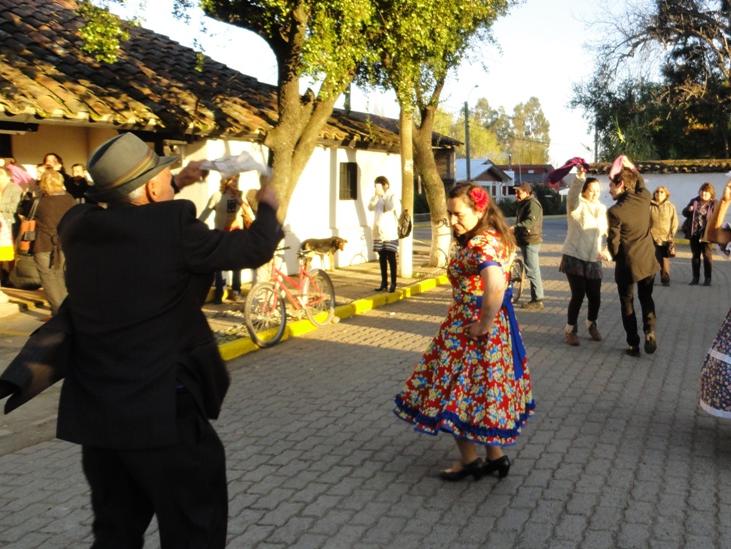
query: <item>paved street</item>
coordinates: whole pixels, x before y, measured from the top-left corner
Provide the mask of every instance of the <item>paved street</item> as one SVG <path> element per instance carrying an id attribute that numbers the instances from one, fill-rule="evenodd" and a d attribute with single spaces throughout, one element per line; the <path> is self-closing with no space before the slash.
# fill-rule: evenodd
<path id="1" fill-rule="evenodd" d="M 528 350 L 538 408 L 515 447 L 507 450 L 514 463 L 508 478 L 446 484 L 435 477 L 439 469 L 448 466 L 456 455 L 450 437 L 418 435 L 391 413 L 392 399 L 443 317 L 450 300 L 449 289 L 441 288 L 342 322 L 232 362 L 232 385 L 217 427 L 227 449 L 230 505 L 230 548 L 267 547 L 397 548 L 424 547 L 587 547 L 731 547 L 731 423 L 715 420 L 697 409 L 698 374 L 704 354 L 731 302 L 731 261 L 715 261 L 713 288 L 687 287 L 690 271 L 687 248 L 673 264 L 673 286 L 656 288 L 659 348 L 656 354 L 635 359 L 623 356 L 624 339 L 611 271 L 606 270 L 599 327 L 606 339 L 599 344 L 588 340 L 585 330 L 580 330 L 581 346 L 573 349 L 561 342 L 569 286 L 558 272 L 559 245 L 550 237 L 542 257 L 548 307 L 542 312 L 518 312 Z M 0 545 L 6 548 L 52 548 L 89 546 L 91 517 L 78 447 L 51 439 L 0 457 Z M 155 529 L 149 532 L 147 547 L 159 547 Z"/>

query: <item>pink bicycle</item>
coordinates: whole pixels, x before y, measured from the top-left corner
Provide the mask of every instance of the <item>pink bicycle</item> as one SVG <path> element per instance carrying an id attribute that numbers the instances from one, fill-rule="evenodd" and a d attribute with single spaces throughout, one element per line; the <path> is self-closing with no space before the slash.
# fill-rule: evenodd
<path id="1" fill-rule="evenodd" d="M 297 277 L 290 277 L 278 268 L 276 258 L 272 265 L 272 273 L 269 281 L 255 284 L 248 293 L 245 303 L 244 320 L 252 340 L 260 347 L 270 347 L 279 342 L 283 336 L 287 320 L 286 301 L 293 308 L 293 316 L 301 318 L 303 314 L 317 327 L 333 321 L 335 309 L 335 291 L 330 277 L 321 269 L 309 269 L 309 257 L 312 252 L 298 251 L 299 267 Z M 284 247 L 276 251 L 281 252 L 289 248 Z M 279 261 L 281 265 L 281 254 L 277 254 Z"/>

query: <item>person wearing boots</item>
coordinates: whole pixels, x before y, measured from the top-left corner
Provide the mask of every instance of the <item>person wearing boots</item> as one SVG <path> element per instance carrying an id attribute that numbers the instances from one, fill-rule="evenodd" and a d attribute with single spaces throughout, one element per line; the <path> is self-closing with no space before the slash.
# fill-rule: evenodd
<path id="1" fill-rule="evenodd" d="M 586 176 L 586 172 L 583 166 L 579 165 L 575 177 L 570 185 L 567 200 L 567 234 L 563 247 L 559 271 L 566 275 L 571 292 L 567 315 L 567 324 L 564 331 L 565 342 L 573 347 L 581 344 L 578 335 L 578 317 L 585 295 L 588 303 L 587 330 L 592 340 L 601 341 L 601 336 L 596 324 L 601 302 L 602 260 L 609 258 L 608 252 L 603 248 L 603 239 L 607 233 L 607 221 L 606 208 L 600 201 L 600 182 L 595 178 Z"/>
<path id="2" fill-rule="evenodd" d="M 699 285 L 701 257 L 703 256 L 704 286 L 710 286 L 712 273 L 712 245 L 703 238 L 709 218 L 712 216 L 715 203 L 715 189 L 711 183 L 706 182 L 702 184 L 699 190 L 699 195 L 691 200 L 682 213 L 688 219 L 686 226 L 686 236 L 689 240 L 692 254 L 692 279 L 689 285 Z"/>
<path id="3" fill-rule="evenodd" d="M 644 351 L 649 354 L 654 353 L 657 347 L 655 328 L 656 317 L 654 301 L 652 296 L 655 273 L 660 269 L 654 253 L 654 245 L 650 231 L 650 209 L 651 195 L 645 187 L 644 182 L 638 171 L 625 155 L 621 155 L 613 163 L 609 176 L 609 191 L 616 203 L 607 210 L 608 224 L 608 250 L 615 262 L 615 279 L 620 300 L 622 320 L 628 346 L 625 352 L 628 356 L 640 357 L 640 342 L 634 305 L 634 292 L 636 286 L 642 312 L 643 329 L 645 334 Z"/>
<path id="4" fill-rule="evenodd" d="M 375 180 L 375 193 L 368 205 L 369 210 L 374 211 L 373 238 L 373 250 L 378 253 L 381 277 L 381 285 L 374 291 L 383 291 L 387 289 L 391 293 L 395 292 L 396 286 L 396 253 L 398 249 L 398 242 L 397 217 L 395 208 L 396 200 L 390 189 L 390 184 L 386 176 L 378 176 Z M 390 285 L 388 285 L 388 278 L 386 274 L 390 268 Z"/>
<path id="5" fill-rule="evenodd" d="M 668 188 L 660 185 L 654 192 L 651 204 L 651 232 L 655 246 L 656 257 L 660 266 L 660 279 L 663 286 L 670 286 L 670 258 L 675 254 L 671 252 L 678 226 L 678 219 L 675 207 L 669 199 L 670 195 Z"/>
<path id="6" fill-rule="evenodd" d="M 515 239 L 521 251 L 526 269 L 526 274 L 530 284 L 531 300 L 523 305 L 524 309 L 541 310 L 544 306 L 543 301 L 544 297 L 539 256 L 542 240 L 543 209 L 533 192 L 532 186 L 528 183 L 524 183 L 516 187 L 516 197 L 518 204 L 516 212 L 516 222 L 513 228 Z"/>

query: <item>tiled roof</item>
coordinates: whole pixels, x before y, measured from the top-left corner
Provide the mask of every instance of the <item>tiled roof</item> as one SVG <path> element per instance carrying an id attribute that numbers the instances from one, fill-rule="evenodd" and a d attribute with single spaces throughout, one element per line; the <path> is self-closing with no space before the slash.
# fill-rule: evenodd
<path id="1" fill-rule="evenodd" d="M 196 136 L 205 137 L 244 137 L 261 140 L 277 119 L 277 96 L 275 87 L 258 81 L 206 57 L 202 72 L 196 71 L 196 52 L 148 29 L 134 27 L 129 30 L 130 39 L 122 45 L 118 61 L 112 64 L 98 62 L 81 50 L 81 41 L 77 32 L 82 23 L 73 0 L 0 0 L 0 118 L 22 122 L 70 120 L 86 125 L 103 124 L 128 129 L 151 131 L 172 137 Z M 322 140 L 357 146 L 398 151 L 398 121 L 359 113 L 348 114 L 336 110 L 320 136 Z"/>
<path id="2" fill-rule="evenodd" d="M 731 170 L 731 159 L 684 159 L 682 160 L 655 160 L 643 161 L 635 163 L 638 169 L 642 173 L 671 174 L 714 173 L 727 172 Z M 592 163 L 588 173 L 597 174 L 608 174 L 611 163 Z"/>

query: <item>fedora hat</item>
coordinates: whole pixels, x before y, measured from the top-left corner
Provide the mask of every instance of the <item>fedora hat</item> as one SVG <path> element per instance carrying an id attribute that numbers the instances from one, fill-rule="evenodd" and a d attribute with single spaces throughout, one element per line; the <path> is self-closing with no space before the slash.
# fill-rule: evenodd
<path id="1" fill-rule="evenodd" d="M 123 196 L 140 187 L 168 166 L 179 159 L 174 156 L 158 156 L 147 144 L 134 134 L 127 132 L 118 135 L 108 140 L 98 147 L 91 155 L 88 162 L 88 171 L 94 182 L 93 186 L 87 192 L 93 198 L 100 201 L 105 201 L 114 196 Z"/>

